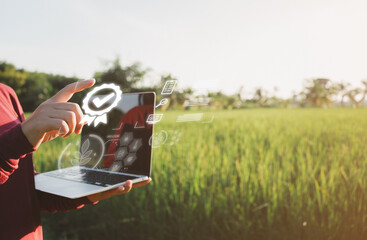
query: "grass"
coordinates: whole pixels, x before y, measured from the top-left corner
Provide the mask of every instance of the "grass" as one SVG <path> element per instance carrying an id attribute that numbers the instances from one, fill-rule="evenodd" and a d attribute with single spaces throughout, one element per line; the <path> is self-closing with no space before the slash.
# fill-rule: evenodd
<path id="1" fill-rule="evenodd" d="M 213 124 L 187 123 L 175 123 L 175 117 L 183 112 L 167 112 L 162 122 L 156 125 L 155 131 L 166 130 L 178 130 L 183 132 L 179 142 L 171 146 L 167 143 L 159 148 L 154 149 L 152 183 L 140 189 L 135 189 L 127 194 L 103 201 L 95 206 L 87 206 L 80 210 L 66 213 L 42 214 L 45 239 L 262 239 L 367 239 L 367 150 L 366 146 L 367 134 L 367 109 L 257 109 L 251 110 L 217 111 Z M 34 156 L 36 170 L 41 172 L 57 168 L 57 156 L 68 142 L 77 140 L 77 135 L 67 139 L 57 139 L 41 146 Z"/>

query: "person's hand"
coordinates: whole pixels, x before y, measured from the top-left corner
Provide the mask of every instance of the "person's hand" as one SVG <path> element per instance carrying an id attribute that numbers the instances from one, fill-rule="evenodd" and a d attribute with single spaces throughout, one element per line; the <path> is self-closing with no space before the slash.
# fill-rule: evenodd
<path id="1" fill-rule="evenodd" d="M 94 203 L 99 201 L 105 199 L 111 198 L 112 196 L 124 194 L 128 192 L 133 188 L 139 187 L 143 186 L 147 184 L 151 181 L 151 178 L 148 179 L 148 180 L 140 182 L 133 184 L 132 183 L 130 180 L 127 181 L 124 186 L 121 186 L 117 188 L 103 192 L 87 196 L 88 200 Z"/>
<path id="2" fill-rule="evenodd" d="M 80 134 L 84 123 L 81 122 L 83 118 L 83 113 L 78 104 L 66 102 L 71 98 L 74 93 L 79 92 L 94 85 L 95 80 L 93 79 L 92 79 L 71 83 L 59 91 L 57 94 L 41 104 L 21 125 L 22 131 L 30 143 L 37 148 L 40 144 L 51 140 L 59 136 L 66 137 L 73 133 Z"/>

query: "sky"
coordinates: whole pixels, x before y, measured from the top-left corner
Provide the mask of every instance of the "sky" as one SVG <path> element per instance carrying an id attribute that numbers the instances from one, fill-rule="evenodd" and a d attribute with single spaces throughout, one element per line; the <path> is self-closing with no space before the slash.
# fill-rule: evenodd
<path id="1" fill-rule="evenodd" d="M 292 91 L 300 91 L 306 79 L 321 77 L 329 78 L 334 81 L 343 81 L 359 87 L 360 81 L 367 78 L 367 13 L 367 1 L 343 0 L 237 0 L 187 0 L 183 1 L 153 0 L 110 0 L 106 1 L 94 0 L 63 1 L 49 0 L 20 1 L 16 0 L 0 0 L 0 20 L 2 24 L 0 32 L 0 61 L 7 61 L 31 71 L 40 71 L 84 78 L 91 78 L 96 71 L 106 69 L 106 63 L 119 56 L 122 64 L 126 65 L 139 61 L 144 66 L 152 69 L 149 79 L 157 79 L 160 74 L 170 73 L 178 79 L 180 87 L 192 87 L 200 92 L 211 91 L 222 91 L 229 94 L 236 93 L 242 85 L 248 95 L 255 87 L 262 87 L 273 93 L 274 86 L 278 88 L 277 95 L 284 97 L 291 96 Z"/>

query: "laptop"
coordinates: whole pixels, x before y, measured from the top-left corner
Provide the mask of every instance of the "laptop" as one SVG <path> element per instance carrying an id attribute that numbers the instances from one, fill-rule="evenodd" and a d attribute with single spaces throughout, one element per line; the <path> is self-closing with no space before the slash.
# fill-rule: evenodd
<path id="1" fill-rule="evenodd" d="M 125 184 L 128 179 L 135 183 L 147 180 L 151 174 L 152 145 L 153 125 L 147 121 L 148 117 L 154 114 L 155 98 L 155 92 L 145 92 L 143 93 L 137 93 L 121 94 L 121 99 L 114 108 L 107 113 L 105 124 L 100 123 L 96 126 L 93 124 L 83 126 L 80 142 L 80 148 L 73 152 L 70 147 L 71 143 L 68 144 L 59 157 L 58 170 L 43 173 L 35 175 L 35 181 L 36 189 L 45 192 L 73 199 L 82 197 L 116 188 Z M 92 96 L 95 98 L 104 99 L 106 95 L 100 95 Z M 108 105 L 113 99 L 104 103 Z"/>

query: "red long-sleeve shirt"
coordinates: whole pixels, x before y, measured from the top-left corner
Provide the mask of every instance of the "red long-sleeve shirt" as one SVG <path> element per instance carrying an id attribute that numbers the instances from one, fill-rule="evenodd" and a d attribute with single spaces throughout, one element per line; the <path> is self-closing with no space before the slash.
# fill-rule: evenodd
<path id="1" fill-rule="evenodd" d="M 73 200 L 35 190 L 34 172 L 32 156 L 32 152 L 36 150 L 29 142 L 23 133 L 20 125 L 24 118 L 23 110 L 15 93 L 10 87 L 0 83 L 0 239 L 12 240 L 13 239 L 42 239 L 42 231 L 40 215 L 40 211 L 47 211 L 51 212 L 64 211 L 81 208 L 86 204 L 91 204 L 87 198 L 82 198 Z"/>
<path id="2" fill-rule="evenodd" d="M 146 120 L 149 115 L 153 113 L 152 110 L 155 107 L 152 105 L 141 105 L 143 106 L 138 106 L 133 108 L 128 111 L 116 126 L 117 130 L 115 131 L 114 136 L 121 136 L 125 125 L 130 125 L 136 127 L 143 127 L 147 129 L 152 129 L 152 125 L 146 123 Z M 114 153 L 116 152 L 117 144 L 119 140 L 118 138 L 114 138 L 111 142 L 107 151 L 108 156 L 104 159 L 104 167 L 109 167 L 113 164 L 114 160 Z M 136 126 L 134 125 L 137 124 Z"/>

